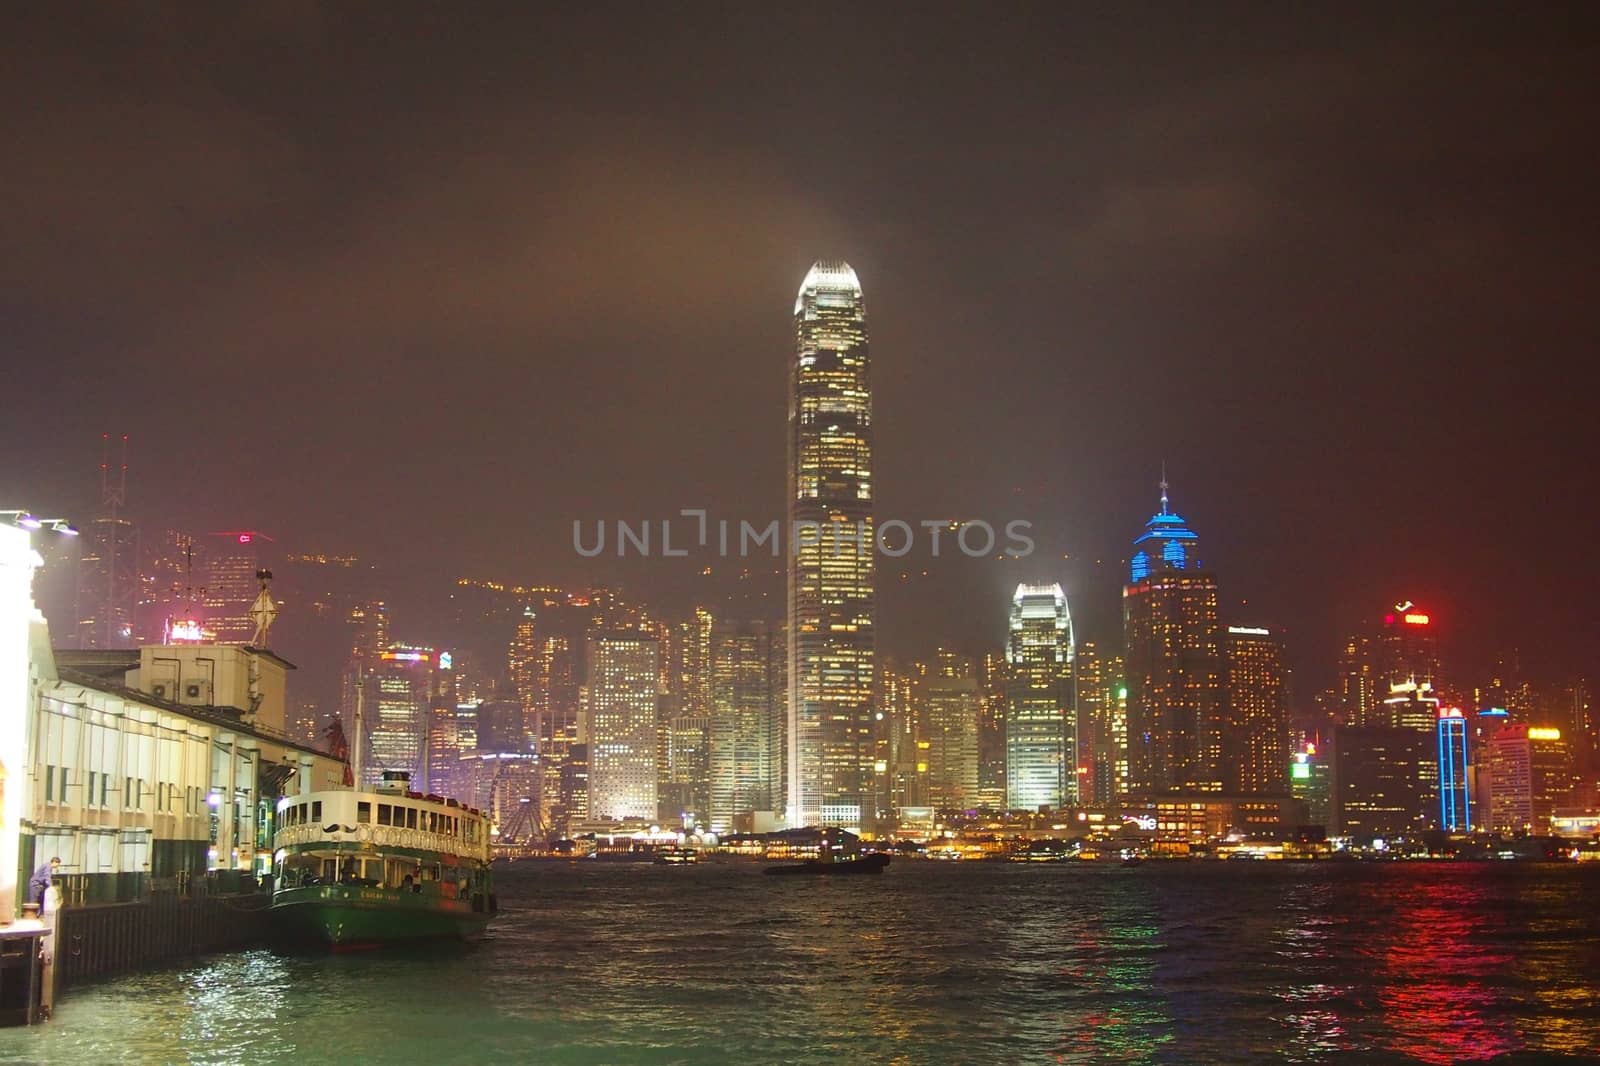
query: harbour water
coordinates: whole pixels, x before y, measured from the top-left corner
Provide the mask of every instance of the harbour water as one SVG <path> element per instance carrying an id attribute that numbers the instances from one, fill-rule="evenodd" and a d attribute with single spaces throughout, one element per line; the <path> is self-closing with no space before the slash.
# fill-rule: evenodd
<path id="1" fill-rule="evenodd" d="M 1600 1057 L 1600 868 L 1525 864 L 1375 864 L 1149 863 L 1139 867 L 898 862 L 881 878 L 773 879 L 747 864 L 668 867 L 520 862 L 498 873 L 503 915 L 486 943 L 462 950 L 331 956 L 227 955 L 68 992 L 54 1020 L 32 1030 L 0 1031 L 0 1062 L 322 1063 L 334 1061 L 596 1063 L 826 1062 L 1097 1063 L 1315 1062 L 1350 1057 L 1362 1062 L 1574 1061 Z"/>

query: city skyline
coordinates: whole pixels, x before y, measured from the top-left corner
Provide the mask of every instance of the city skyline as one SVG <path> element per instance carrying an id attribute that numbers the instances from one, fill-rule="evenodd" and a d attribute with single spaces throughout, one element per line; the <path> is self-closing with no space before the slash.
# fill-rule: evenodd
<path id="1" fill-rule="evenodd" d="M 198 531 L 259 529 L 311 550 L 363 556 L 398 574 L 396 599 L 429 602 L 459 576 L 558 585 L 613 584 L 681 606 L 741 590 L 737 571 L 653 561 L 580 560 L 569 548 L 571 520 L 663 516 L 707 505 L 765 520 L 783 513 L 781 408 L 790 325 L 779 310 L 809 262 L 825 254 L 849 259 L 873 294 L 878 503 L 883 514 L 1033 519 L 1047 573 L 965 564 L 885 570 L 877 605 L 885 650 L 987 644 L 1002 618 L 958 605 L 1002 601 L 1020 581 L 1062 581 L 1083 634 L 1103 639 L 1118 629 L 1127 514 L 1144 510 L 1163 461 L 1227 586 L 1222 606 L 1282 634 L 1297 678 L 1327 672 L 1316 652 L 1396 594 L 1434 605 L 1450 640 L 1479 658 L 1515 643 L 1533 667 L 1592 672 L 1600 625 L 1547 542 L 1550 529 L 1594 526 L 1600 501 L 1574 489 L 1563 460 L 1594 451 L 1594 422 L 1564 373 L 1593 347 L 1587 258 L 1573 243 L 1588 200 L 1571 169 L 1526 164 L 1582 142 L 1585 123 L 1565 91 L 1586 65 L 1561 19 L 1406 12 L 1360 33 L 1332 14 L 1263 15 L 1193 51 L 1187 34 L 1148 13 L 1109 13 L 1068 26 L 1042 13 L 909 26 L 875 15 L 810 78 L 751 77 L 792 63 L 808 17 L 775 34 L 738 22 L 714 49 L 683 23 L 639 35 L 674 44 L 649 55 L 560 48 L 531 70 L 503 41 L 585 41 L 600 16 L 486 15 L 422 29 L 325 11 L 314 32 L 243 13 L 180 13 L 79 34 L 79 19 L 14 16 L 4 76 L 41 111 L 19 127 L 0 173 L 21 212 L 8 242 L 7 336 L 14 365 L 1 432 L 0 496 L 87 523 L 99 509 L 100 434 L 131 434 L 128 513 Z M 951 33 L 973 58 L 954 68 L 915 61 Z M 119 174 L 116 203 L 59 175 Z M 585 101 L 582 127 L 547 114 L 549 99 Z M 782 598 L 782 574 L 753 574 L 771 602 Z M 342 64 L 316 62 L 318 40 L 340 42 Z M 448 509 L 420 505 L 428 489 L 448 492 Z M 403 60 L 426 48 L 428 80 Z"/>

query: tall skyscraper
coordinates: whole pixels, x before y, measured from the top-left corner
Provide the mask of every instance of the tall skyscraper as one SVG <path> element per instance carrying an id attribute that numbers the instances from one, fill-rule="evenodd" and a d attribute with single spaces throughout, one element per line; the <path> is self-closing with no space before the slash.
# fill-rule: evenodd
<path id="1" fill-rule="evenodd" d="M 1287 680 L 1281 645 L 1266 628 L 1228 626 L 1225 641 L 1227 713 L 1223 752 L 1223 779 L 1228 792 L 1283 794 L 1290 755 Z"/>
<path id="2" fill-rule="evenodd" d="M 924 732 L 926 749 L 928 805 L 943 809 L 965 809 L 979 806 L 978 771 L 978 727 L 982 704 L 976 666 L 971 659 L 940 648 L 931 670 L 923 682 Z"/>
<path id="3" fill-rule="evenodd" d="M 103 435 L 102 480 L 102 511 L 85 530 L 80 551 L 76 586 L 78 642 L 81 648 L 127 648 L 137 646 L 134 641 L 139 593 L 139 541 L 136 527 L 124 512 L 127 496 L 127 436 L 123 435 L 121 470 L 114 470 L 109 458 L 110 435 Z"/>
<path id="4" fill-rule="evenodd" d="M 212 641 L 221 644 L 246 644 L 254 637 L 255 625 L 248 612 L 261 590 L 256 572 L 268 566 L 267 548 L 272 539 L 254 530 L 211 534 L 206 538 L 203 581 L 200 596 L 203 606 L 202 627 Z"/>
<path id="5" fill-rule="evenodd" d="M 1170 511 L 1166 483 L 1163 479 L 1160 509 L 1136 540 L 1130 566 L 1130 581 L 1123 592 L 1128 700 L 1129 790 L 1143 794 L 1180 790 L 1215 790 L 1221 788 L 1222 732 L 1224 705 L 1223 659 L 1216 576 L 1202 569 L 1197 538 L 1180 516 Z"/>
<path id="6" fill-rule="evenodd" d="M 773 811 L 780 803 L 779 753 L 774 746 L 775 717 L 781 707 L 774 675 L 773 635 L 768 624 L 761 621 L 739 622 L 723 619 L 715 623 L 710 642 L 711 701 L 709 770 L 710 826 L 717 832 L 733 831 L 738 820 L 757 811 Z"/>
<path id="7" fill-rule="evenodd" d="M 432 649 L 403 644 L 392 644 L 379 654 L 367 682 L 368 688 L 363 710 L 366 744 L 369 755 L 364 764 L 368 785 L 379 781 L 384 770 L 408 772 L 420 784 L 425 739 L 429 723 L 429 711 L 432 700 L 434 654 Z"/>
<path id="8" fill-rule="evenodd" d="M 1073 679 L 1074 647 L 1072 626 L 1065 594 L 1060 585 L 1018 585 L 1011 606 L 1007 651 L 1006 764 L 1006 806 L 1011 809 L 1055 808 L 1077 803 L 1076 722 Z"/>
<path id="9" fill-rule="evenodd" d="M 1105 676 L 1105 661 L 1094 641 L 1085 641 L 1077 647 L 1074 668 L 1078 717 L 1078 760 L 1081 803 L 1102 806 L 1112 804 L 1116 795 L 1116 753 L 1113 715 L 1116 705 Z"/>
<path id="10" fill-rule="evenodd" d="M 1440 813 L 1439 827 L 1448 832 L 1468 832 L 1472 829 L 1467 722 L 1460 708 L 1440 709 L 1437 724 L 1438 767 Z"/>
<path id="11" fill-rule="evenodd" d="M 796 345 L 790 373 L 788 531 L 793 540 L 788 556 L 789 719 L 787 820 L 791 826 L 822 825 L 870 827 L 877 815 L 873 793 L 874 585 L 874 530 L 872 512 L 872 442 L 868 344 L 862 289 L 853 270 L 843 262 L 817 262 L 805 276 L 794 306 Z"/>
<path id="12" fill-rule="evenodd" d="M 655 819 L 658 813 L 656 751 L 658 703 L 660 692 L 660 648 L 657 640 L 637 633 L 593 634 L 587 641 L 588 677 L 583 693 L 590 761 L 588 785 L 590 817 L 605 820 Z"/>
<path id="13" fill-rule="evenodd" d="M 979 802 L 984 807 L 997 810 L 1006 807 L 1006 738 L 1005 734 L 1006 706 L 1006 660 L 1003 652 L 991 652 L 984 657 L 981 684 L 982 703 L 978 734 L 979 758 Z"/>
<path id="14" fill-rule="evenodd" d="M 1568 803 L 1578 784 L 1571 750 L 1560 728 L 1513 723 L 1501 727 L 1488 742 L 1487 758 L 1479 761 L 1487 763 L 1488 795 L 1487 828 L 1510 832 L 1549 833 L 1552 816 L 1557 808 Z"/>

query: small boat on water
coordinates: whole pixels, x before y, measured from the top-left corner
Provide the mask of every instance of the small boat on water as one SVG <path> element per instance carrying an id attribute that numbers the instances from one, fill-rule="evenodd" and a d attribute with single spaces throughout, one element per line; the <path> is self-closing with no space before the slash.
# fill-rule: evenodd
<path id="1" fill-rule="evenodd" d="M 855 858 L 813 859 L 802 863 L 770 866 L 763 871 L 766 875 L 791 876 L 829 876 L 874 875 L 881 874 L 891 861 L 889 855 L 882 853 L 873 853 Z"/>
<path id="2" fill-rule="evenodd" d="M 655 854 L 654 862 L 659 865 L 679 866 L 696 864 L 699 860 L 698 852 L 692 848 L 669 847 L 658 850 Z"/>

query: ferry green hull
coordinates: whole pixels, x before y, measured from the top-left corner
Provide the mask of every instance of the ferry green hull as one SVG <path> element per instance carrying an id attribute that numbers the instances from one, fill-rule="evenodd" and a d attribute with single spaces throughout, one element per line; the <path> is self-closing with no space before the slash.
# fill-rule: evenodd
<path id="1" fill-rule="evenodd" d="M 355 886 L 329 885 L 280 891 L 275 897 L 270 916 L 275 934 L 282 942 L 325 946 L 347 950 L 439 939 L 473 940 L 482 935 L 493 913 L 473 910 L 469 899 L 450 900 L 397 890 Z"/>

